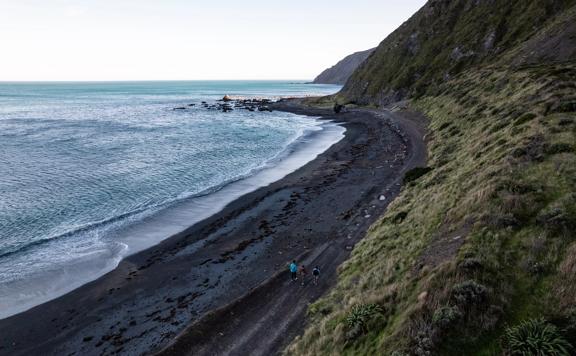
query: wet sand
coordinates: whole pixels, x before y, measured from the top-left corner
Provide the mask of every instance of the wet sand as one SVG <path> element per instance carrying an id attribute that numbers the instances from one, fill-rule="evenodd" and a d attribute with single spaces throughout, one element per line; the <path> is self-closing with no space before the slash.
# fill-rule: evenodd
<path id="1" fill-rule="evenodd" d="M 343 139 L 314 160 L 279 181 L 237 199 L 219 213 L 166 240 L 158 245 L 127 258 L 112 272 L 70 293 L 25 312 L 0 321 L 0 355 L 137 355 L 161 352 L 167 355 L 181 354 L 210 355 L 275 354 L 302 330 L 306 305 L 321 295 L 334 283 L 336 268 L 348 255 L 355 244 L 399 191 L 402 177 L 408 169 L 425 164 L 424 123 L 417 114 L 406 112 L 395 113 L 361 110 L 335 115 L 327 110 L 307 109 L 292 101 L 275 104 L 276 109 L 317 116 L 341 122 L 347 130 Z M 293 258 L 312 266 L 319 263 L 323 271 L 320 285 L 301 286 L 288 280 L 287 265 Z"/>

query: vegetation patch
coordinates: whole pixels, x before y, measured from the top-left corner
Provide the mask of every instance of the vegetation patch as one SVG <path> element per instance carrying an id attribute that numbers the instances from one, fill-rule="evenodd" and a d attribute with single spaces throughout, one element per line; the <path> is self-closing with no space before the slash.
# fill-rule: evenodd
<path id="1" fill-rule="evenodd" d="M 387 39 L 352 76 L 336 99 L 343 103 L 352 100 L 361 105 L 384 105 L 409 98 L 409 107 L 426 114 L 430 120 L 428 137 L 428 167 L 409 172 L 401 192 L 353 251 L 351 257 L 340 267 L 337 286 L 321 300 L 331 313 L 313 318 L 305 333 L 288 347 L 285 353 L 297 355 L 431 355 L 572 354 L 576 345 L 576 321 L 573 309 L 576 304 L 576 243 L 573 232 L 576 228 L 576 106 L 576 63 L 572 52 L 544 50 L 550 37 L 561 42 L 554 48 L 573 48 L 573 21 L 576 17 L 576 0 L 456 1 L 432 1 Z M 385 313 L 367 322 L 367 328 L 346 323 L 356 305 L 379 305 Z M 353 329 L 361 331 L 349 338 Z"/>
<path id="2" fill-rule="evenodd" d="M 375 304 L 361 304 L 353 306 L 346 318 L 346 322 L 348 330 L 347 337 L 349 339 L 355 339 L 360 335 L 369 331 L 369 326 L 371 322 L 383 314 L 383 311 L 381 307 Z"/>
<path id="3" fill-rule="evenodd" d="M 413 355 L 490 355 L 510 352 L 506 343 L 507 327 L 531 319 L 562 320 L 556 327 L 568 344 L 574 340 L 566 332 L 571 308 L 576 304 L 576 243 L 572 232 L 576 229 L 576 154 L 565 143 L 576 142 L 575 113 L 546 113 L 548 103 L 543 98 L 571 95 L 570 86 L 552 85 L 546 83 L 576 82 L 576 66 L 573 62 L 550 66 L 515 69 L 493 67 L 465 72 L 439 88 L 434 95 L 426 95 L 410 103 L 411 107 L 427 114 L 430 120 L 428 165 L 436 168 L 413 171 L 398 197 L 390 204 L 385 215 L 371 227 L 364 239 L 357 244 L 350 259 L 340 267 L 338 285 L 320 301 L 329 314 L 316 313 L 304 335 L 288 347 L 287 354 L 310 355 L 404 354 Z M 376 304 L 386 312 L 372 319 L 363 315 L 355 306 Z M 528 111 L 535 116 L 521 125 L 513 125 Z M 550 73 L 561 73 L 562 79 Z M 499 125 L 499 130 L 486 129 Z"/>
<path id="4" fill-rule="evenodd" d="M 504 350 L 507 355 L 517 355 L 521 356 L 528 355 L 570 356 L 572 347 L 561 334 L 557 328 L 543 319 L 533 319 L 535 320 L 522 321 L 519 325 L 512 327 L 506 329 L 504 339 Z"/>
<path id="5" fill-rule="evenodd" d="M 446 329 L 451 327 L 459 321 L 463 316 L 459 309 L 455 307 L 441 307 L 434 312 L 432 320 L 433 324 L 437 326 L 442 329 Z"/>
<path id="6" fill-rule="evenodd" d="M 407 172 L 406 173 L 404 177 L 404 184 L 406 184 L 415 181 L 432 170 L 432 168 L 428 167 L 417 167 L 412 169 Z"/>
<path id="7" fill-rule="evenodd" d="M 537 117 L 537 115 L 533 113 L 526 113 L 514 121 L 514 125 L 517 126 L 524 124 L 532 120 Z"/>

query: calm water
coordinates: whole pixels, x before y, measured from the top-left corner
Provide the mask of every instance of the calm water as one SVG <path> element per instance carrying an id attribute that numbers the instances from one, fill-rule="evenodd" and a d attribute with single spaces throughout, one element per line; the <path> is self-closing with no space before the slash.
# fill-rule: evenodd
<path id="1" fill-rule="evenodd" d="M 205 101 L 212 102 L 226 94 L 251 97 L 272 97 L 326 94 L 338 91 L 338 86 L 296 84 L 284 82 L 222 82 L 63 83 L 0 83 L 0 318 L 15 313 L 64 293 L 114 268 L 124 256 L 150 246 L 219 209 L 232 199 L 281 177 L 308 161 L 342 137 L 343 128 L 306 117 L 278 112 L 267 113 L 238 110 L 227 113 L 206 110 L 198 105 L 174 112 L 174 107 Z"/>

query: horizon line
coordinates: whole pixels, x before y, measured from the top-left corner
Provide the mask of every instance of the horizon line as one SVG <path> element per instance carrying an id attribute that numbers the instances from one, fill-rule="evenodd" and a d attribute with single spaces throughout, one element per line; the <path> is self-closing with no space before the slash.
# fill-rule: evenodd
<path id="1" fill-rule="evenodd" d="M 219 81 L 223 82 L 242 81 L 272 81 L 295 82 L 295 84 L 310 84 L 314 79 L 114 79 L 112 80 L 0 80 L 1 84 L 10 83 L 103 83 L 126 82 L 193 82 L 210 81 L 214 82 Z"/>

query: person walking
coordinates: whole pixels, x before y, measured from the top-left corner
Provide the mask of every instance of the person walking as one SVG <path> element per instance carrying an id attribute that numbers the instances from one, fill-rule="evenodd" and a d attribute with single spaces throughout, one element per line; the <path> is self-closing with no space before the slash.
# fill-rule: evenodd
<path id="1" fill-rule="evenodd" d="M 314 281 L 314 285 L 317 285 L 319 280 L 320 272 L 319 266 L 316 266 L 313 270 L 312 275 L 313 273 Z"/>
<path id="2" fill-rule="evenodd" d="M 304 265 L 301 265 L 299 268 L 300 275 L 302 279 L 301 285 L 304 286 L 305 284 L 305 278 L 307 274 L 307 273 L 306 269 Z"/>
<path id="3" fill-rule="evenodd" d="M 292 281 L 296 281 L 297 279 L 298 265 L 297 265 L 295 260 L 293 260 L 291 264 L 289 266 L 289 270 L 291 275 L 291 279 Z"/>

